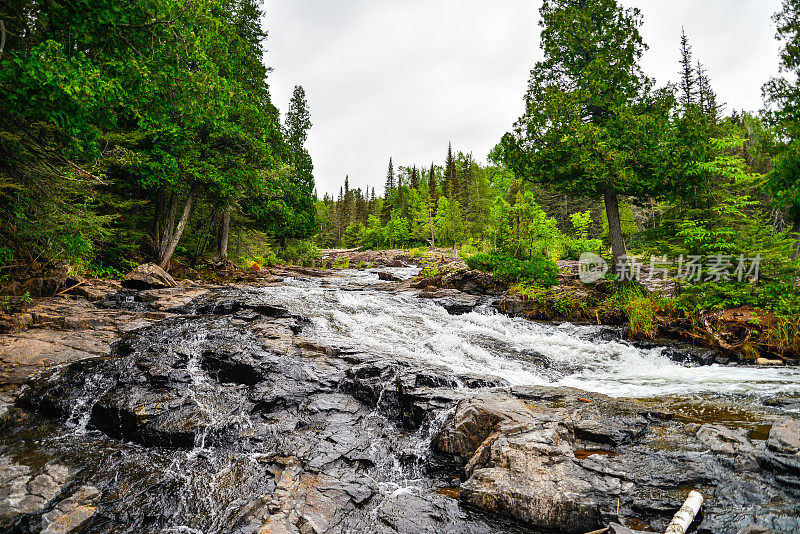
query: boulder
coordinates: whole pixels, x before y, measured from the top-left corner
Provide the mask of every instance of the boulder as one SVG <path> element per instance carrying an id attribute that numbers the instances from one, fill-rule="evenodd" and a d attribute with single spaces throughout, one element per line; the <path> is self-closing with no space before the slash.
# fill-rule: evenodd
<path id="1" fill-rule="evenodd" d="M 766 445 L 771 451 L 783 454 L 796 455 L 800 452 L 800 421 L 793 419 L 785 419 L 772 426 Z"/>
<path id="2" fill-rule="evenodd" d="M 153 289 L 172 288 L 177 287 L 175 280 L 165 271 L 154 263 L 146 263 L 138 266 L 126 275 L 123 282 L 124 287 L 138 290 L 145 289 Z"/>
<path id="3" fill-rule="evenodd" d="M 402 280 L 400 277 L 390 272 L 384 271 L 379 271 L 378 274 L 379 280 L 383 281 L 394 282 L 398 282 Z"/>

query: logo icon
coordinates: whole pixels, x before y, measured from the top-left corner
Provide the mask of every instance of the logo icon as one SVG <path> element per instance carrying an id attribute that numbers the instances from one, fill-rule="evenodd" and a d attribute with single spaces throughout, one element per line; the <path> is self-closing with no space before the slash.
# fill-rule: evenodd
<path id="1" fill-rule="evenodd" d="M 579 279 L 585 284 L 592 284 L 603 278 L 609 270 L 608 264 L 603 258 L 596 254 L 588 252 L 584 252 L 580 257 L 579 262 Z"/>

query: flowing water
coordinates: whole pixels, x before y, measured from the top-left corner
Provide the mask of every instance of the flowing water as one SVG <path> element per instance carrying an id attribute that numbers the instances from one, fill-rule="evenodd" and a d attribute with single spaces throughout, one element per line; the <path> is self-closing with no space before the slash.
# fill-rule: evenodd
<path id="1" fill-rule="evenodd" d="M 501 378 L 513 385 L 541 385 L 568 386 L 618 397 L 649 398 L 667 396 L 703 396 L 736 399 L 741 402 L 757 404 L 763 398 L 800 396 L 800 369 L 787 367 L 725 366 L 688 366 L 674 361 L 665 354 L 665 347 L 642 349 L 620 338 L 620 332 L 606 327 L 538 323 L 502 315 L 486 304 L 465 315 L 452 315 L 431 300 L 419 299 L 411 291 L 397 294 L 369 289 L 369 284 L 378 282 L 376 274 L 351 270 L 340 279 L 312 280 L 293 280 L 281 287 L 263 290 L 264 298 L 311 319 L 314 327 L 303 334 L 322 343 L 352 347 L 358 350 L 444 367 L 455 373 L 482 374 Z M 395 269 L 396 274 L 409 277 L 417 272 L 413 269 Z M 343 291 L 338 288 L 364 287 L 363 291 Z"/>
<path id="2" fill-rule="evenodd" d="M 179 317 L 154 326 L 116 359 L 86 364 L 54 376 L 42 391 L 63 396 L 64 414 L 54 421 L 20 409 L 0 424 L 0 466 L 23 465 L 36 472 L 53 463 L 69 466 L 76 478 L 62 490 L 66 495 L 81 483 L 97 486 L 103 495 L 97 514 L 84 528 L 86 532 L 249 532 L 243 513 L 262 495 L 308 491 L 303 503 L 285 505 L 286 510 L 313 504 L 326 511 L 327 497 L 293 485 L 303 471 L 289 477 L 294 464 L 283 458 L 288 452 L 313 459 L 302 464 L 316 473 L 312 486 L 330 484 L 334 493 L 354 500 L 335 528 L 343 532 L 424 531 L 414 517 L 427 518 L 431 525 L 450 524 L 452 532 L 519 532 L 519 527 L 461 509 L 447 496 L 447 478 L 431 467 L 430 440 L 451 413 L 446 408 L 433 413 L 418 428 L 402 428 L 386 408 L 398 371 L 393 361 L 423 368 L 435 368 L 458 383 L 461 377 L 486 377 L 487 384 L 566 386 L 678 408 L 696 419 L 723 420 L 734 425 L 758 427 L 774 408 L 764 408 L 764 399 L 800 396 L 800 369 L 682 365 L 669 358 L 664 347 L 642 349 L 622 339 L 619 331 L 605 327 L 534 323 L 497 314 L 487 301 L 464 315 L 451 315 L 435 301 L 417 298 L 414 293 L 386 291 L 372 271 L 344 271 L 338 276 L 319 279 L 287 279 L 281 286 L 222 291 L 222 296 L 285 308 L 293 318 L 302 317 L 302 337 L 309 342 L 390 363 L 374 371 L 379 390 L 368 408 L 350 398 L 342 400 L 345 392 L 362 401 L 371 394 L 354 387 L 347 368 L 330 369 L 324 364 L 264 349 L 242 320 L 229 315 Z M 149 381 L 158 387 L 143 390 L 141 402 L 157 411 L 164 404 L 187 410 L 185 419 L 199 428 L 184 445 L 161 447 L 124 434 L 124 428 L 103 428 L 96 408 L 112 391 L 117 398 L 136 393 Z M 241 354 L 270 370 L 257 384 L 222 378 L 208 364 L 208 353 Z M 42 526 L 41 511 L 9 521 L 15 532 L 38 532 Z M 416 268 L 391 270 L 400 277 L 412 277 Z M 358 492 L 373 496 L 364 506 Z M 274 514 L 281 506 L 262 503 Z M 363 373 L 369 374 L 371 367 L 359 360 Z M 302 389 L 315 380 L 321 389 Z M 335 460 L 314 465 L 319 456 Z M 745 407 L 737 414 L 729 406 Z M 0 502 L 0 531 L 4 525 Z"/>

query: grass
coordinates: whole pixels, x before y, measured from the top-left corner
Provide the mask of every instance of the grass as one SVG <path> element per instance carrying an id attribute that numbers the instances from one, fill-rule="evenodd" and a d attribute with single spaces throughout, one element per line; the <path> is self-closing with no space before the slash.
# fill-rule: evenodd
<path id="1" fill-rule="evenodd" d="M 658 318 L 659 312 L 663 311 L 663 303 L 660 296 L 648 294 L 638 285 L 625 284 L 617 287 L 613 295 L 609 298 L 612 303 L 622 309 L 628 319 L 631 336 L 651 339 L 656 337 L 658 333 Z"/>
<path id="2" fill-rule="evenodd" d="M 337 259 L 333 264 L 333 268 L 340 269 L 349 269 L 350 267 L 350 260 L 349 258 L 345 258 L 341 259 L 337 258 Z"/>

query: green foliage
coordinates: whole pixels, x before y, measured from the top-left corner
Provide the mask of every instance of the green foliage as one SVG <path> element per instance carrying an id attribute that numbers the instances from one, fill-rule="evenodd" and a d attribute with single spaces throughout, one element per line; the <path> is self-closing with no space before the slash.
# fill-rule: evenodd
<path id="1" fill-rule="evenodd" d="M 635 337 L 654 338 L 658 332 L 658 313 L 661 308 L 661 299 L 655 296 L 647 294 L 639 285 L 624 284 L 616 287 L 614 293 L 609 299 L 612 303 L 622 309 L 629 321 L 630 334 Z"/>
<path id="2" fill-rule="evenodd" d="M 440 273 L 439 269 L 437 264 L 431 263 L 427 263 L 422 269 L 419 276 L 423 278 L 431 278 L 439 275 Z"/>
<path id="3" fill-rule="evenodd" d="M 523 260 L 508 256 L 495 253 L 480 253 L 463 259 L 471 269 L 477 269 L 493 273 L 494 278 L 506 283 L 524 282 L 535 283 L 545 287 L 553 286 L 557 282 L 558 268 L 553 260 L 544 256 L 537 256 Z"/>
<path id="4" fill-rule="evenodd" d="M 314 264 L 320 257 L 320 252 L 313 241 L 309 240 L 296 239 L 292 239 L 287 241 L 284 247 L 277 252 L 279 258 L 286 263 L 307 266 Z"/>

